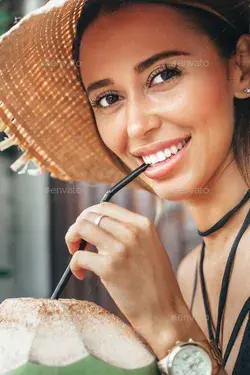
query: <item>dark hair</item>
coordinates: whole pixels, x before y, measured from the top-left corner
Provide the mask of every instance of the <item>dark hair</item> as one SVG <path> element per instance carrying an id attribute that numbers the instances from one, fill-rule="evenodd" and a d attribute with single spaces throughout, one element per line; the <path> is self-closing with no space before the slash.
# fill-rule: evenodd
<path id="1" fill-rule="evenodd" d="M 207 34 L 215 44 L 221 57 L 226 60 L 235 54 L 237 42 L 241 35 L 249 33 L 249 18 L 250 1 L 224 0 L 197 0 L 197 4 L 208 6 L 225 17 L 234 27 L 218 16 L 203 9 L 190 5 L 177 4 L 175 1 L 167 0 L 86 0 L 85 4 L 77 24 L 76 35 L 73 44 L 72 56 L 78 68 L 78 76 L 84 90 L 85 90 L 81 77 L 79 66 L 79 53 L 82 36 L 87 27 L 97 18 L 101 11 L 111 13 L 116 11 L 123 7 L 138 3 L 164 4 L 175 8 L 188 17 L 199 32 Z M 240 170 L 249 187 L 250 185 L 250 173 L 249 169 L 250 161 L 250 98 L 244 99 L 240 99 L 234 98 L 234 108 L 235 128 L 232 143 L 234 154 Z M 123 171 L 130 172 L 127 167 L 117 156 L 115 161 L 119 163 Z M 114 155 L 111 151 L 110 153 L 114 160 Z"/>

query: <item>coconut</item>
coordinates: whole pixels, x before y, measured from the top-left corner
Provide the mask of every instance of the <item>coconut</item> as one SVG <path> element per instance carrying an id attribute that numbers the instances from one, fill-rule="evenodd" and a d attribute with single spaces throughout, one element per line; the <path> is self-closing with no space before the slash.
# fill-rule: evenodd
<path id="1" fill-rule="evenodd" d="M 110 312 L 92 302 L 69 299 L 52 300 L 44 299 L 22 298 L 18 299 L 7 299 L 0 306 L 0 374 L 27 375 L 119 375 L 123 374 L 140 375 L 159 375 L 156 358 L 151 349 L 132 328 Z"/>

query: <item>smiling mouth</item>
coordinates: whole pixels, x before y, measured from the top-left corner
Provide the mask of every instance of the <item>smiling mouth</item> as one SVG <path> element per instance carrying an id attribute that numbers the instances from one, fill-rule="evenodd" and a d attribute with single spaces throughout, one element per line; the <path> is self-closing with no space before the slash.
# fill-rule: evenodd
<path id="1" fill-rule="evenodd" d="M 179 153 L 190 141 L 192 137 L 189 137 L 184 140 L 183 141 L 178 143 L 178 144 L 166 149 L 164 149 L 156 153 L 149 156 L 142 157 L 138 157 L 139 160 L 140 158 L 140 161 L 150 165 L 151 166 L 155 166 L 171 158 Z"/>

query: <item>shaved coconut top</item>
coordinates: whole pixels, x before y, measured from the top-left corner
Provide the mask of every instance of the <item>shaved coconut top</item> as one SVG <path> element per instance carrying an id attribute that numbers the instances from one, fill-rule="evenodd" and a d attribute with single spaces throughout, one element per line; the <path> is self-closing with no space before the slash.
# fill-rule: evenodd
<path id="1" fill-rule="evenodd" d="M 91 354 L 108 363 L 126 369 L 133 369 L 149 365 L 156 359 L 149 348 L 131 328 L 117 317 L 96 304 L 88 301 L 66 300 L 55 300 L 24 298 L 18 299 L 7 299 L 0 306 L 0 373 L 2 374 L 23 365 L 28 362 L 33 362 L 50 366 L 62 366 L 71 364 Z"/>

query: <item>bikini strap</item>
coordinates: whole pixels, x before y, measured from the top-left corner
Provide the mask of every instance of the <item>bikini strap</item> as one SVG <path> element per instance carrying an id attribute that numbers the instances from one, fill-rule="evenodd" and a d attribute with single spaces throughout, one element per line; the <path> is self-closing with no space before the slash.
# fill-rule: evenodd
<path id="1" fill-rule="evenodd" d="M 227 296 L 229 285 L 230 280 L 235 256 L 240 240 L 250 224 L 250 209 L 238 234 L 237 235 L 234 242 L 228 258 L 222 282 L 220 295 L 219 299 L 218 312 L 217 324 L 216 333 L 216 340 L 215 338 L 217 345 L 219 342 L 220 331 L 221 329 L 222 317 L 224 312 Z"/>
<path id="2" fill-rule="evenodd" d="M 250 296 L 246 301 L 241 310 L 231 334 L 225 353 L 223 360 L 223 366 L 225 367 L 226 364 L 229 356 L 238 334 L 247 314 L 248 313 L 249 313 L 249 317 L 248 326 L 250 325 Z M 250 331 L 248 332 L 245 333 L 249 335 L 248 340 L 250 343 Z M 243 338 L 242 343 L 240 350 L 240 354 L 241 352 L 242 346 L 244 342 Z M 235 368 L 236 366 L 237 368 L 237 362 L 236 364 Z"/>

